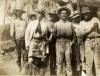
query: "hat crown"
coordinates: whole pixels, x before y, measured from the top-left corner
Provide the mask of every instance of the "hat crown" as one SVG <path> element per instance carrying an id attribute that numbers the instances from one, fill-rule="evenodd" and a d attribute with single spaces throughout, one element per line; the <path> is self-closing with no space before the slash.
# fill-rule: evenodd
<path id="1" fill-rule="evenodd" d="M 81 11 L 83 13 L 91 12 L 89 8 L 90 7 L 83 7 Z"/>

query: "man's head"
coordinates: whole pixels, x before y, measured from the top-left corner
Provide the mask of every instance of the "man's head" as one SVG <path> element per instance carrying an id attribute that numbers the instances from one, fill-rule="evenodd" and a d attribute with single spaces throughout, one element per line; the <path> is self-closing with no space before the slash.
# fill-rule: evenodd
<path id="1" fill-rule="evenodd" d="M 80 15 L 81 14 L 77 13 L 75 14 L 71 17 L 71 21 L 75 23 L 80 23 L 81 19 Z"/>
<path id="2" fill-rule="evenodd" d="M 36 13 L 35 12 L 31 12 L 29 15 L 29 19 L 31 20 L 35 20 L 36 18 Z"/>
<path id="3" fill-rule="evenodd" d="M 89 7 L 83 7 L 82 10 L 82 16 L 85 21 L 87 21 L 91 20 L 92 16 L 92 11 L 90 11 Z"/>
<path id="4" fill-rule="evenodd" d="M 67 7 L 63 7 L 57 10 L 59 11 L 57 13 L 60 18 L 60 19 L 65 20 L 69 17 L 71 13 L 70 9 L 67 8 Z"/>
<path id="5" fill-rule="evenodd" d="M 23 13 L 24 13 L 26 12 L 20 9 L 15 9 L 13 12 L 17 18 L 21 18 Z"/>
<path id="6" fill-rule="evenodd" d="M 43 10 L 37 10 L 36 13 L 36 17 L 39 21 L 40 20 L 45 17 L 45 11 Z"/>
<path id="7" fill-rule="evenodd" d="M 51 10 L 51 11 L 47 13 L 47 19 L 50 21 L 56 21 L 57 15 L 56 10 Z"/>

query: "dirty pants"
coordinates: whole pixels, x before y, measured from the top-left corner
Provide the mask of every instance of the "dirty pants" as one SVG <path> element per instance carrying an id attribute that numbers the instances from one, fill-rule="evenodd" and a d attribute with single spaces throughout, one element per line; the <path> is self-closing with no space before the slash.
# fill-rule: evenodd
<path id="1" fill-rule="evenodd" d="M 63 68 L 64 68 L 63 64 L 65 64 L 65 74 L 64 72 L 65 76 L 67 73 L 67 76 L 72 76 L 72 72 L 71 61 L 71 43 L 70 39 L 59 38 L 58 40 L 57 38 L 56 45 L 56 54 L 57 64 L 56 62 L 57 66 L 57 74 L 58 76 L 62 76 L 63 74 Z"/>
<path id="2" fill-rule="evenodd" d="M 85 50 L 86 64 L 86 72 L 87 76 L 93 76 L 92 65 L 93 67 L 93 61 L 94 63 L 95 68 L 96 76 L 100 76 L 100 59 L 99 61 L 100 57 L 100 38 L 92 38 L 94 39 L 87 38 L 86 42 L 85 43 Z"/>
<path id="3" fill-rule="evenodd" d="M 82 70 L 86 70 L 85 65 L 85 40 L 84 42 L 83 38 L 77 38 L 79 47 L 80 52 L 79 50 L 80 54 L 80 58 L 82 65 Z"/>
<path id="4" fill-rule="evenodd" d="M 33 56 L 37 55 L 35 56 L 42 55 L 42 52 L 40 51 L 40 47 L 42 40 L 40 39 L 32 39 L 30 43 L 28 57 L 29 57 L 33 55 Z M 33 74 L 37 75 L 41 74 L 39 75 L 44 75 L 46 70 L 45 64 L 39 66 L 42 68 L 35 67 L 38 68 L 38 72 L 37 74 L 35 70 L 37 69 L 33 68 L 33 69 L 35 73 Z M 28 60 L 29 63 L 34 62 L 35 62 L 34 59 L 30 58 Z M 36 66 L 33 64 L 32 64 L 32 65 Z"/>

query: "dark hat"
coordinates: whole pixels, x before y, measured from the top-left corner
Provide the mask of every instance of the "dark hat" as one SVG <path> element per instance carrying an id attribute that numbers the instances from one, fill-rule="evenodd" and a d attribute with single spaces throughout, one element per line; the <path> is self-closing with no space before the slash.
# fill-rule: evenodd
<path id="1" fill-rule="evenodd" d="M 14 14 L 18 12 L 23 13 L 25 13 L 25 11 L 21 9 L 14 9 L 13 12 Z"/>
<path id="2" fill-rule="evenodd" d="M 57 15 L 57 14 L 56 10 L 52 9 L 52 10 L 47 13 L 47 14 L 51 15 L 54 14 L 52 15 Z"/>
<path id="3" fill-rule="evenodd" d="M 44 17 L 45 15 L 45 11 L 40 9 L 38 9 L 35 11 L 43 15 Z"/>
<path id="4" fill-rule="evenodd" d="M 58 9 L 57 13 L 58 17 L 60 13 L 64 10 L 67 12 L 68 16 L 70 16 L 71 12 L 69 8 L 65 7 L 62 7 Z"/>
<path id="5" fill-rule="evenodd" d="M 82 15 L 83 14 L 87 13 L 91 13 L 93 11 L 90 11 L 89 7 L 83 7 L 81 10 Z"/>

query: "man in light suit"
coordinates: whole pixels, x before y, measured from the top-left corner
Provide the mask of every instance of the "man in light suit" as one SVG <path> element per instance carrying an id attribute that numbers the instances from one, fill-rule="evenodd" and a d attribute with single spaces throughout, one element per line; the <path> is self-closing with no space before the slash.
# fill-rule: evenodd
<path id="1" fill-rule="evenodd" d="M 47 26 L 45 22 L 43 20 L 45 19 L 43 19 L 45 15 L 45 12 L 42 10 L 38 10 L 37 9 L 36 14 L 37 19 L 33 21 L 30 22 L 27 27 L 25 35 L 25 46 L 28 51 L 29 49 L 28 57 L 33 56 L 37 56 L 35 57 L 42 55 L 40 56 L 45 56 L 46 48 L 45 44 L 47 39 Z M 42 74 L 43 76 L 45 72 L 44 67 L 46 65 L 43 64 L 42 66 L 37 63 L 40 67 L 39 67 L 35 65 L 38 69 L 38 72 L 42 70 Z M 35 62 L 33 58 L 29 58 L 29 63 L 32 62 L 34 63 Z M 39 73 L 35 73 L 35 76 L 36 75 L 40 74 Z M 35 68 L 34 71 L 35 72 Z"/>

